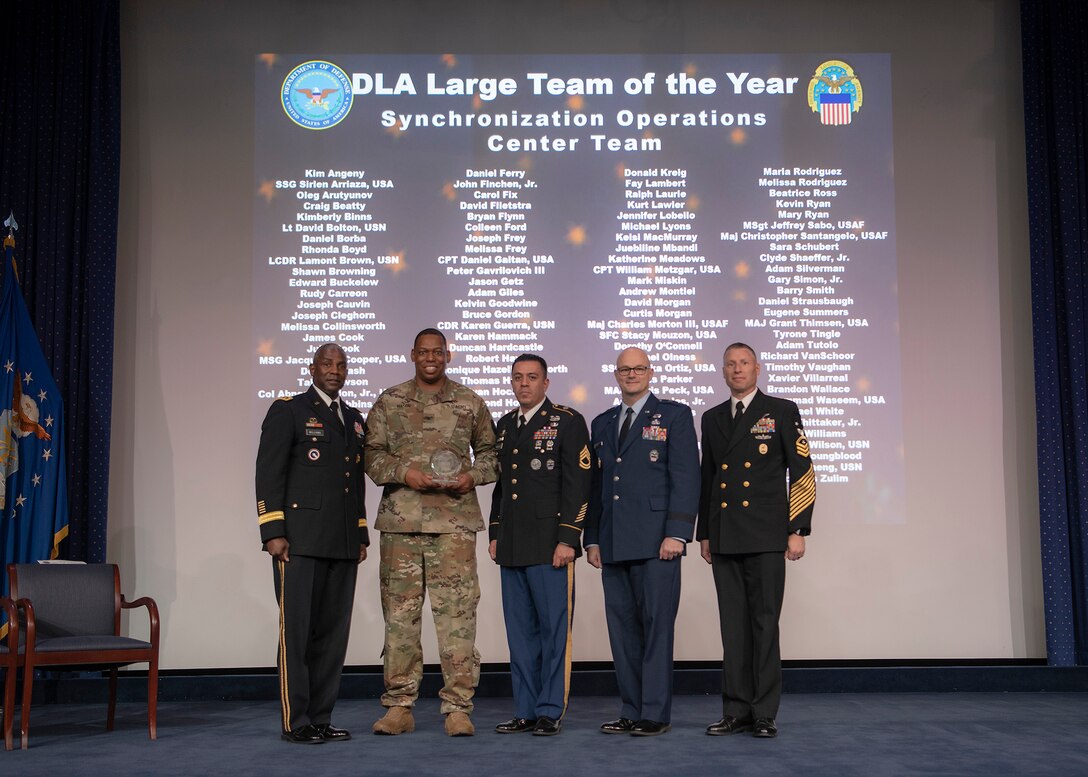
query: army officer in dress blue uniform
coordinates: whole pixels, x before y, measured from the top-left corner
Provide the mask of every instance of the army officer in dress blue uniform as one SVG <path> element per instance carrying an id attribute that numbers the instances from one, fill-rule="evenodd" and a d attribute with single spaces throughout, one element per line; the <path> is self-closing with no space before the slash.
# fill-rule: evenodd
<path id="1" fill-rule="evenodd" d="M 347 645 L 358 564 L 366 558 L 368 539 L 364 501 L 363 453 L 364 427 L 361 414 L 338 399 L 348 371 L 345 353 L 338 345 L 331 343 L 319 347 L 309 368 L 313 383 L 307 392 L 280 400 L 270 406 L 263 424 L 256 464 L 256 499 L 261 538 L 273 560 L 274 582 L 280 612 L 278 654 L 283 739 L 294 744 L 314 744 L 351 739 L 348 732 L 331 724 L 331 714 L 338 694 Z"/>
<path id="2" fill-rule="evenodd" d="M 501 567 L 502 598 L 510 655 L 516 717 L 495 727 L 499 733 L 531 732 L 538 736 L 558 735 L 569 691 L 575 560 L 579 553 L 591 482 L 591 458 L 584 418 L 571 408 L 552 404 L 545 394 L 549 385 L 546 360 L 534 354 L 521 354 L 512 365 L 511 385 L 520 406 L 501 418 L 497 427 L 500 475 L 493 494 L 489 533 L 489 554 Z"/>
<path id="3" fill-rule="evenodd" d="M 778 624 L 783 599 L 786 559 L 796 561 L 805 554 L 805 537 L 810 532 L 815 496 L 815 475 L 797 404 L 787 400 L 768 396 L 756 388 L 760 367 L 753 348 L 741 342 L 727 347 L 723 360 L 723 373 L 732 398 L 706 411 L 702 418 L 702 488 L 697 535 L 703 558 L 711 564 L 717 593 L 723 649 L 723 718 L 707 727 L 707 734 L 722 736 L 751 730 L 756 737 L 770 738 L 777 735 L 776 717 L 782 686 Z"/>
<path id="4" fill-rule="evenodd" d="M 629 347 L 618 356 L 615 373 L 621 392 L 622 404 L 599 415 L 592 421 L 591 446 L 594 455 L 593 484 L 585 535 L 588 562 L 602 571 L 607 625 L 622 704 L 620 718 L 600 726 L 603 733 L 653 736 L 670 730 L 673 664 L 674 625 L 679 603 L 682 559 L 686 543 L 692 539 L 699 498 L 698 452 L 691 409 L 680 403 L 656 398 L 648 389 L 653 373 L 646 351 Z"/>

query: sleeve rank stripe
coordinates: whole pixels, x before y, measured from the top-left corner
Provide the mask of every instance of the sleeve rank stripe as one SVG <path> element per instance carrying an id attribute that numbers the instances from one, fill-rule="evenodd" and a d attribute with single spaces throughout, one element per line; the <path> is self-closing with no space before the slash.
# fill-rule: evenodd
<path id="1" fill-rule="evenodd" d="M 815 497 L 815 477 L 814 470 L 811 466 L 803 477 L 790 490 L 790 516 L 791 521 L 814 503 Z"/>
<path id="2" fill-rule="evenodd" d="M 263 525 L 266 523 L 278 520 L 285 520 L 285 516 L 283 511 L 274 511 L 260 516 L 258 521 L 259 525 Z"/>
<path id="3" fill-rule="evenodd" d="M 561 523 L 559 527 L 568 528 L 580 532 L 582 531 L 582 527 L 570 525 L 570 524 Z"/>

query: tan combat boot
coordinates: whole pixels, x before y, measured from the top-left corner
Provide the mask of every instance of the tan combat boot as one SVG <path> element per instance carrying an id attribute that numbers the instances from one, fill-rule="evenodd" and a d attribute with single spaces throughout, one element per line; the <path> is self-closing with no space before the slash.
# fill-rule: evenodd
<path id="1" fill-rule="evenodd" d="M 445 730 L 447 735 L 453 737 L 466 736 L 470 736 L 474 735 L 475 729 L 473 724 L 467 713 L 463 712 L 452 712 L 447 714 L 445 724 Z"/>
<path id="2" fill-rule="evenodd" d="M 413 732 L 415 728 L 415 722 L 410 707 L 402 706 L 389 707 L 384 716 L 373 724 L 372 730 L 375 734 L 388 735 L 396 735 Z"/>

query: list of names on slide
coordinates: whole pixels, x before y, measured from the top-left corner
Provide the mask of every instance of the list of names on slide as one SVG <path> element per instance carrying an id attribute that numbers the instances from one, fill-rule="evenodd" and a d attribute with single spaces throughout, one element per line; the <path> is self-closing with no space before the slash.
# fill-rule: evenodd
<path id="1" fill-rule="evenodd" d="M 360 345 L 368 332 L 385 330 L 386 324 L 374 309 L 381 282 L 377 269 L 378 264 L 395 264 L 398 256 L 372 256 L 367 233 L 384 233 L 388 227 L 374 212 L 382 193 L 394 189 L 392 180 L 369 178 L 365 170 L 307 168 L 295 179 L 279 179 L 274 184 L 289 196 L 275 245 L 283 253 L 266 258 L 269 266 L 277 268 L 288 315 L 278 323 L 281 337 L 299 344 L 292 353 L 312 353 L 315 345 L 336 340 L 352 358 L 354 375 L 342 392 L 349 404 L 372 397 L 366 377 L 366 364 L 382 361 L 372 356 L 367 357 Z M 259 399 L 302 391 L 310 384 L 309 357 L 258 354 L 258 366 L 277 377 L 283 374 L 281 364 L 298 365 L 298 374 L 291 389 L 259 388 Z"/>
<path id="2" fill-rule="evenodd" d="M 510 363 L 523 352 L 542 352 L 541 333 L 555 329 L 555 320 L 534 295 L 534 281 L 542 281 L 548 272 L 547 257 L 530 253 L 531 221 L 536 183 L 522 170 L 499 168 L 468 168 L 452 186 L 458 210 L 463 216 L 464 243 L 458 247 L 459 253 L 441 256 L 436 259 L 448 279 L 453 299 L 450 319 L 438 323 L 458 357 L 447 373 L 469 385 L 485 399 L 499 404 L 513 395 L 508 387 Z"/>
<path id="3" fill-rule="evenodd" d="M 856 298 L 845 292 L 858 261 L 865 262 L 866 242 L 886 240 L 888 234 L 868 228 L 865 219 L 845 217 L 837 206 L 850 184 L 844 169 L 765 167 L 755 184 L 772 205 L 773 220 L 743 220 L 739 232 L 722 234 L 726 241 L 736 240 L 757 248 L 765 283 L 757 298 L 757 315 L 744 321 L 746 329 L 767 329 L 773 336 L 773 344 L 759 353 L 768 393 L 790 398 L 801 407 L 812 454 L 825 483 L 847 483 L 853 473 L 863 473 L 865 454 L 870 445 L 859 410 L 865 405 L 885 404 L 882 396 L 866 393 L 867 378 L 855 374 L 859 356 L 850 331 L 869 327 L 868 320 L 855 312 Z"/>
<path id="4" fill-rule="evenodd" d="M 654 354 L 659 392 L 697 407 L 706 401 L 694 395 L 696 366 L 703 347 L 695 306 L 699 274 L 720 270 L 701 253 L 694 212 L 688 208 L 688 170 L 680 168 L 624 168 L 622 209 L 615 215 L 614 244 L 604 263 L 594 267 L 594 273 L 605 278 L 605 286 L 613 286 L 618 302 L 611 307 L 618 313 L 613 319 L 587 319 L 586 326 L 620 347 L 638 346 Z M 612 372 L 613 362 L 601 363 L 602 373 Z M 619 387 L 608 386 L 605 393 L 617 396 Z"/>

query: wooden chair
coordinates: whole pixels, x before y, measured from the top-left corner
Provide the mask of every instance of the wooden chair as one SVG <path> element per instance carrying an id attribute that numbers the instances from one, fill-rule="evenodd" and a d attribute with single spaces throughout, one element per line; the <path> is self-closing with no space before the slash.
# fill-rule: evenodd
<path id="1" fill-rule="evenodd" d="M 21 716 L 21 747 L 28 748 L 29 717 L 34 671 L 40 667 L 70 667 L 96 666 L 109 669 L 109 702 L 106 730 L 113 730 L 117 695 L 117 667 L 137 662 L 148 661 L 148 722 L 150 739 L 156 739 L 159 630 L 158 610 L 154 600 L 144 597 L 128 603 L 121 593 L 118 566 L 104 564 L 8 564 L 9 588 L 24 633 L 24 677 Z M 147 607 L 150 623 L 150 642 L 120 636 L 121 610 Z"/>
<path id="2" fill-rule="evenodd" d="M 13 726 L 16 678 L 18 669 L 22 662 L 23 655 L 20 644 L 20 630 L 14 602 L 6 597 L 0 597 L 0 605 L 4 610 L 9 628 L 7 637 L 0 645 L 0 666 L 5 670 L 5 677 L 3 697 L 3 728 L 5 749 L 10 751 L 13 747 Z"/>

